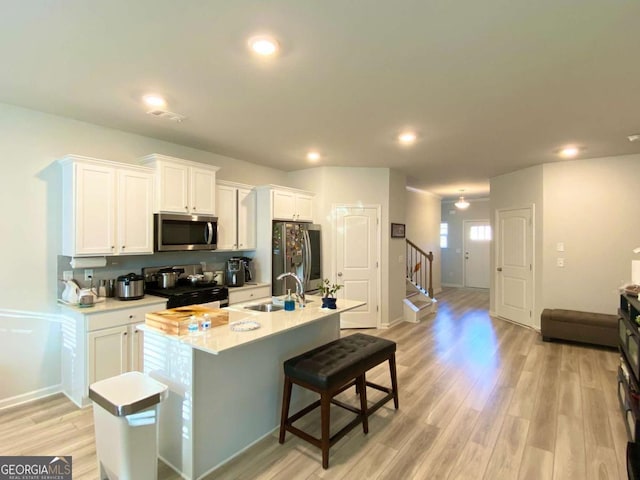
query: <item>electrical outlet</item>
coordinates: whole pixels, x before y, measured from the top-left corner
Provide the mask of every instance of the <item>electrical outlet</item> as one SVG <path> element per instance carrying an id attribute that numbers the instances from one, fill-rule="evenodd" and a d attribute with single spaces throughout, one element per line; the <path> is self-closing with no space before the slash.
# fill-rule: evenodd
<path id="1" fill-rule="evenodd" d="M 73 278 L 73 271 L 63 271 L 63 280 L 65 281 L 72 280 Z"/>
<path id="2" fill-rule="evenodd" d="M 564 242 L 558 242 L 556 248 L 557 251 L 560 252 L 564 252 L 565 250 Z"/>
<path id="3" fill-rule="evenodd" d="M 93 269 L 84 269 L 84 281 L 90 281 L 93 276 Z"/>
<path id="4" fill-rule="evenodd" d="M 558 259 L 557 257 L 557 267 L 564 267 L 564 258 L 559 257 Z"/>

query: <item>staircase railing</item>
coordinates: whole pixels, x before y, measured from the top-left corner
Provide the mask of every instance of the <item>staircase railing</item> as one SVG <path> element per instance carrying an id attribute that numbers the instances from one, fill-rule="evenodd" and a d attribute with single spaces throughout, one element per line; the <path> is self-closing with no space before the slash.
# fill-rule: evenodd
<path id="1" fill-rule="evenodd" d="M 432 252 L 427 253 L 408 239 L 406 241 L 406 256 L 407 278 L 411 281 L 419 288 L 427 292 L 429 297 L 433 298 L 432 264 L 434 257 Z"/>

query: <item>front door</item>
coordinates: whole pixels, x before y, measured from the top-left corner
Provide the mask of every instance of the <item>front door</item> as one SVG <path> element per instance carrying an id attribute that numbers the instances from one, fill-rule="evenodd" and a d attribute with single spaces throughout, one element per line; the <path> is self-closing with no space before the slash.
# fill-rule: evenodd
<path id="1" fill-rule="evenodd" d="M 490 288 L 490 255 L 491 227 L 488 220 L 475 220 L 473 221 L 464 221 L 464 284 L 467 287 L 480 288 Z"/>
<path id="2" fill-rule="evenodd" d="M 498 211 L 497 216 L 496 249 L 496 313 L 500 316 L 518 323 L 529 326 L 533 324 L 532 314 L 533 302 L 533 239 L 532 208 L 524 208 L 520 209 L 507 209 Z"/>
<path id="3" fill-rule="evenodd" d="M 338 292 L 338 297 L 367 302 L 361 307 L 341 314 L 341 328 L 376 328 L 378 324 L 379 310 L 379 242 L 378 207 L 341 206 L 336 208 L 336 281 L 344 287 Z"/>

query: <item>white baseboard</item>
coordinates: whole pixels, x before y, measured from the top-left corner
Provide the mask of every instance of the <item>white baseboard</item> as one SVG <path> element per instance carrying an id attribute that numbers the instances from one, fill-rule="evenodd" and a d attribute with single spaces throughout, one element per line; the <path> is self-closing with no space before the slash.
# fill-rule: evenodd
<path id="1" fill-rule="evenodd" d="M 26 393 L 0 400 L 0 410 L 12 407 L 34 400 L 50 396 L 62 392 L 62 384 L 56 385 Z"/>

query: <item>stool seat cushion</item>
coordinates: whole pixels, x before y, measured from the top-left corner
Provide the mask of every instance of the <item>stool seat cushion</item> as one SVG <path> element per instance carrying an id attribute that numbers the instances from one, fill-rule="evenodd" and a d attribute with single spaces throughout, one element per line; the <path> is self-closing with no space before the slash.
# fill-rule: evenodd
<path id="1" fill-rule="evenodd" d="M 284 374 L 321 389 L 329 389 L 340 386 L 350 379 L 388 359 L 396 350 L 396 344 L 392 341 L 368 335 L 359 333 L 330 342 L 284 362 Z"/>

